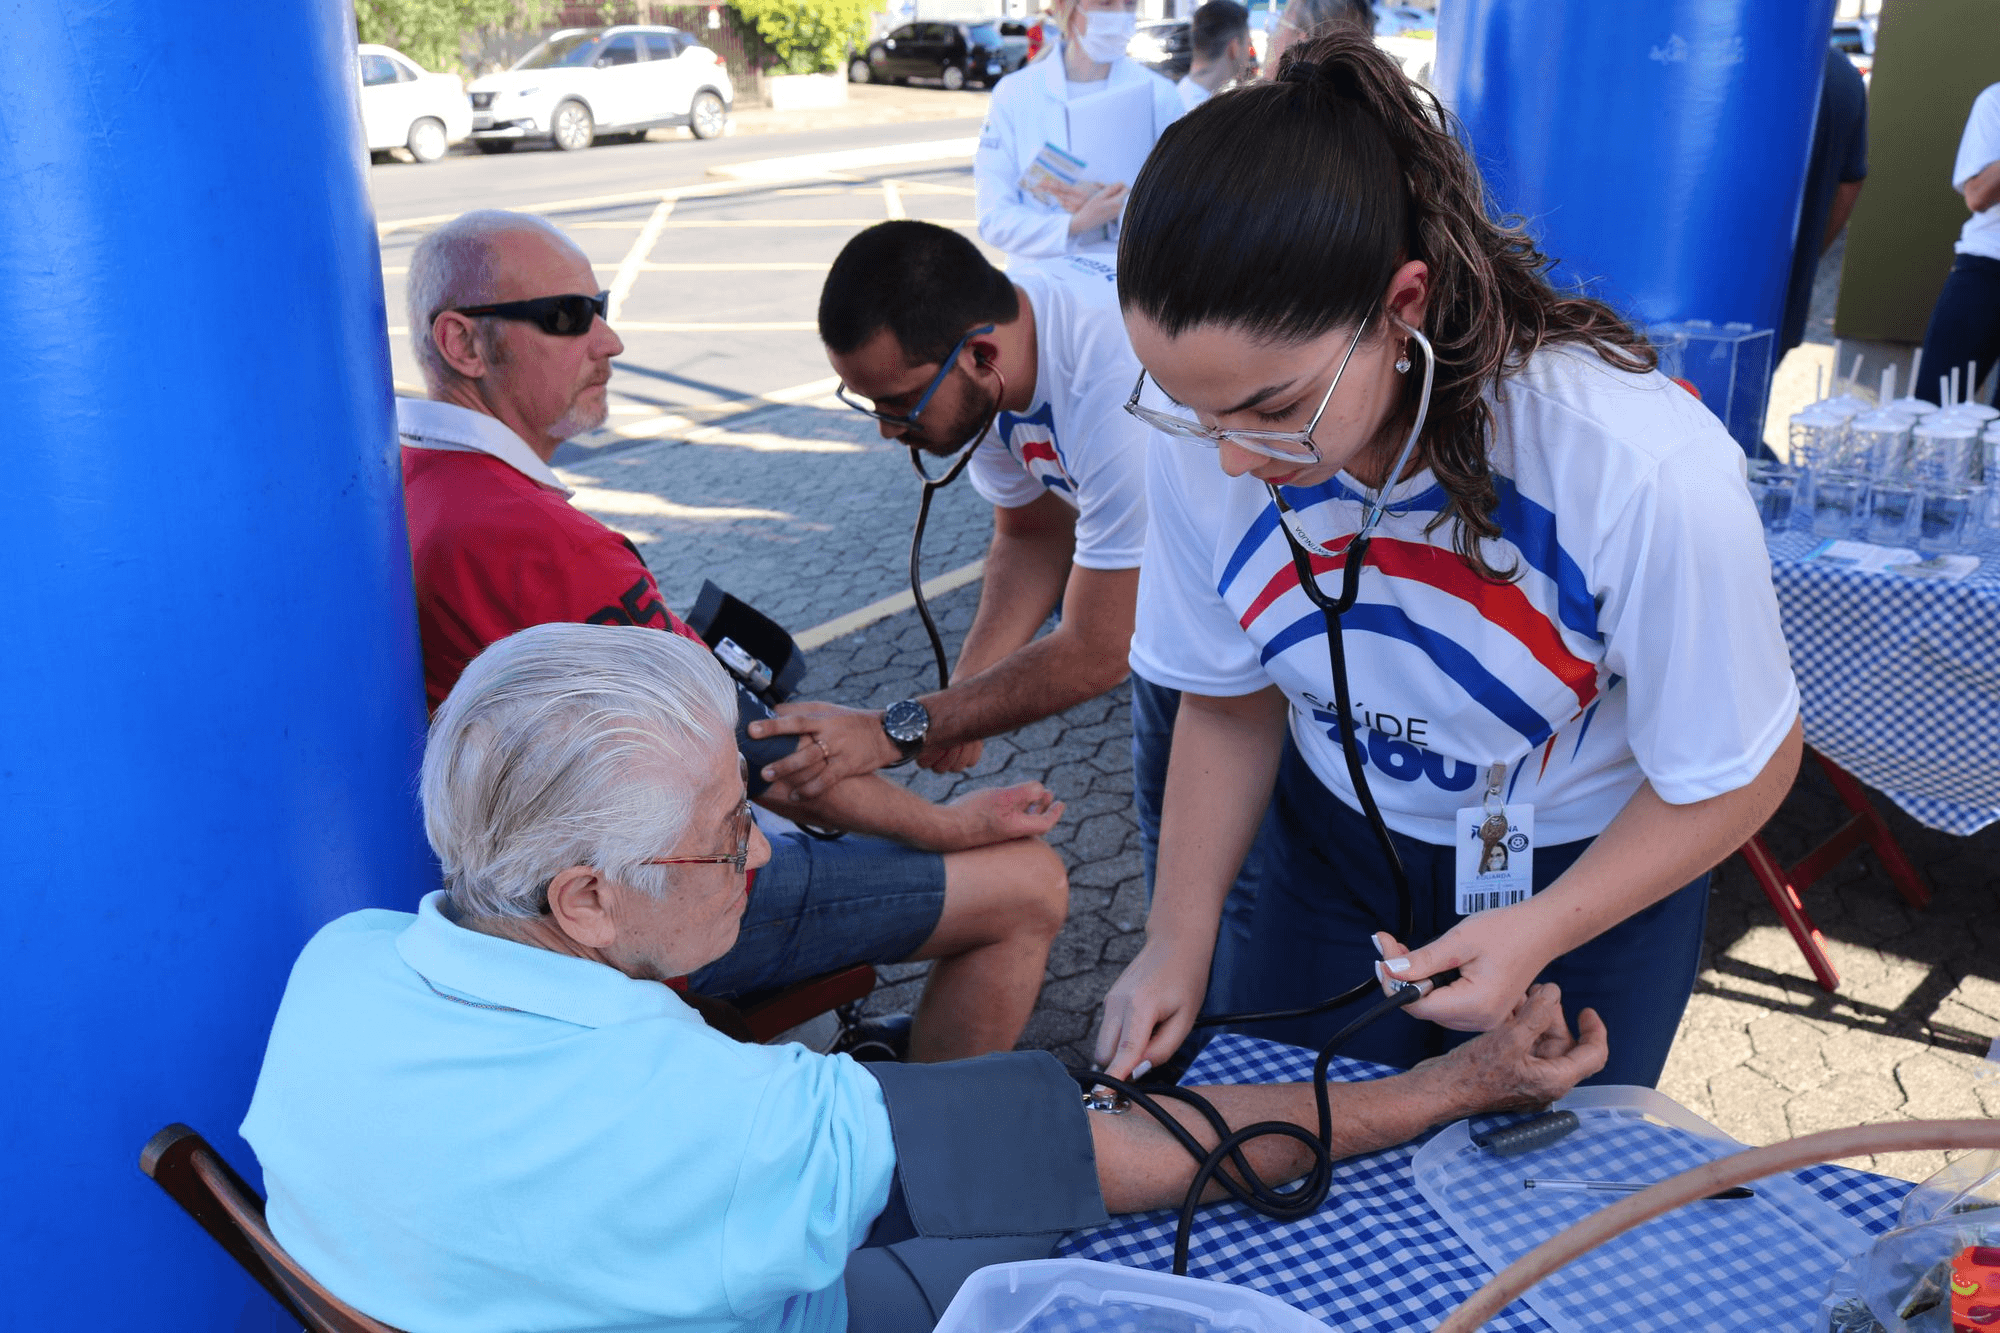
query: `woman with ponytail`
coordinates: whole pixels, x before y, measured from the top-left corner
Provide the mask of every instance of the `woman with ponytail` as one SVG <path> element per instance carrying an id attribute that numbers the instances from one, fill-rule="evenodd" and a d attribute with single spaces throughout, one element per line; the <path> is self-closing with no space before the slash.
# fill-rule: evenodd
<path id="1" fill-rule="evenodd" d="M 1701 404 L 1657 372 L 1651 347 L 1604 304 L 1550 286 L 1547 259 L 1523 230 L 1490 214 L 1476 167 L 1440 106 L 1359 33 L 1335 32 L 1293 50 L 1278 81 L 1222 94 L 1167 130 L 1132 189 L 1119 250 L 1119 298 L 1143 374 L 1130 409 L 1160 429 L 1148 451 L 1150 526 L 1132 655 L 1135 677 L 1180 692 L 1146 944 L 1108 996 L 1097 1056 L 1113 1075 L 1165 1059 L 1198 1016 L 1223 898 L 1269 805 L 1272 825 L 1246 946 L 1210 1012 L 1310 1006 L 1366 976 L 1414 981 L 1456 968 L 1459 979 L 1366 1030 L 1344 1053 L 1406 1067 L 1504 1019 L 1536 979 L 1557 982 L 1573 1019 L 1607 1024 L 1613 1057 L 1598 1082 L 1657 1082 L 1698 966 L 1709 871 L 1760 827 L 1788 790 L 1801 752 L 1797 696 L 1740 449 Z M 1305 564 L 1327 599 L 1342 592 L 1346 550 L 1373 523 L 1338 642 L 1299 578 Z M 1247 1030 L 1313 1046 L 1353 1015 L 1350 1010 Z M 1410 885 L 1407 934 L 1393 865 L 1363 808 L 1370 792 Z M 1346 687 L 1329 659 L 1344 646 Z"/>

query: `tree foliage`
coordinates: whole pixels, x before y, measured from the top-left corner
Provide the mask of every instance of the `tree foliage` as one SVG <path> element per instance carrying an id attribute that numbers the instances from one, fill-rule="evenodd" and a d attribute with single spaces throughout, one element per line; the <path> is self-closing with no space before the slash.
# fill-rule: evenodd
<path id="1" fill-rule="evenodd" d="M 868 34 L 870 16 L 882 8 L 885 0 L 732 0 L 733 8 L 756 29 L 777 54 L 787 72 L 800 74 L 841 70 L 850 48 L 862 42 Z"/>
<path id="2" fill-rule="evenodd" d="M 460 48 L 464 33 L 480 28 L 515 29 L 541 26 L 556 9 L 556 0 L 354 0 L 359 41 L 393 46 L 429 70 L 456 70 L 461 64 Z"/>

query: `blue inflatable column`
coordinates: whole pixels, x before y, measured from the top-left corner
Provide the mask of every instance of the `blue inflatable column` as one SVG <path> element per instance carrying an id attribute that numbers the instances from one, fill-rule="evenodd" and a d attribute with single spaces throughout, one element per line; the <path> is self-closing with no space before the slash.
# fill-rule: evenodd
<path id="1" fill-rule="evenodd" d="M 1453 0 L 1442 6 L 1435 77 L 1442 98 L 1460 116 L 1498 206 L 1524 216 L 1558 265 L 1555 281 L 1579 282 L 1643 324 L 1690 318 L 1776 328 L 1782 311 L 1835 0 Z"/>
<path id="2" fill-rule="evenodd" d="M 141 1145 L 167 1122 L 188 1121 L 258 1180 L 237 1133 L 289 964 L 311 932 L 339 913 L 368 904 L 410 907 L 433 877 L 413 799 L 423 711 L 379 268 L 354 91 L 353 15 L 347 0 L 189 6 L 139 0 L 12 5 L 0 59 L 0 423 L 0 826 L 7 885 L 0 977 L 9 1033 L 0 1108 L 0 1252 L 7 1254 L 3 1324 L 25 1330 L 232 1330 L 256 1289 L 136 1166 Z"/>

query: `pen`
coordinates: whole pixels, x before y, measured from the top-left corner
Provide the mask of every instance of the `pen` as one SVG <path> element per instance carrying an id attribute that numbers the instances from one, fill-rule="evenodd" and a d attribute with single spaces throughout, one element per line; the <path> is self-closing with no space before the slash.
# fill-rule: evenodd
<path id="1" fill-rule="evenodd" d="M 1597 1181 L 1577 1179 L 1544 1178 L 1523 1180 L 1523 1187 L 1530 1190 L 1540 1189 L 1556 1192 L 1578 1192 L 1633 1193 L 1650 1187 L 1654 1182 Z M 1707 1199 L 1744 1199 L 1756 1197 L 1754 1191 L 1745 1186 L 1735 1186 L 1703 1197 Z"/>

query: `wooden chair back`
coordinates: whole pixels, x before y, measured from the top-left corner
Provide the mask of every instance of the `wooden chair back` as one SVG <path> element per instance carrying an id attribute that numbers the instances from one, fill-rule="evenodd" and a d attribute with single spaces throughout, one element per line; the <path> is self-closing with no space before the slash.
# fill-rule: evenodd
<path id="1" fill-rule="evenodd" d="M 178 1122 L 159 1131 L 142 1149 L 140 1167 L 310 1333 L 400 1333 L 343 1303 L 308 1274 L 275 1240 L 266 1222 L 263 1198 L 194 1130 Z M 689 996 L 711 1025 L 741 1040 L 763 1043 L 823 1012 L 840 1011 L 843 1027 L 853 1022 L 853 1007 L 872 992 L 876 979 L 872 967 L 858 965 L 789 987 L 738 1010 L 726 1003 Z"/>
<path id="2" fill-rule="evenodd" d="M 143 1147 L 140 1167 L 297 1320 L 311 1333 L 399 1333 L 395 1329 L 354 1310 L 320 1285 L 279 1245 L 267 1227 L 263 1199 L 197 1132 L 178 1122 L 161 1130 Z"/>

